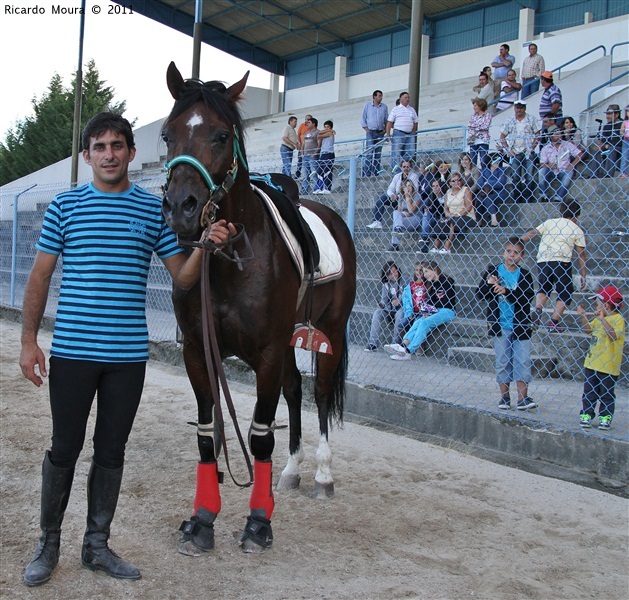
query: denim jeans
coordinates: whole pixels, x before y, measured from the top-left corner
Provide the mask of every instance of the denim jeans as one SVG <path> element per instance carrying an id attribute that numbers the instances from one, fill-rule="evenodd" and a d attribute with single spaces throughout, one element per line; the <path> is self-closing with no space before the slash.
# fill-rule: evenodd
<path id="1" fill-rule="evenodd" d="M 530 95 L 531 95 L 538 91 L 540 86 L 540 79 L 538 78 L 527 80 L 522 82 L 521 99 L 523 99 Z"/>
<path id="2" fill-rule="evenodd" d="M 596 417 L 596 410 L 597 402 L 600 403 L 599 410 L 599 416 L 613 416 L 615 411 L 615 384 L 618 377 L 612 375 L 586 368 L 584 368 L 584 386 L 582 400 L 582 410 L 580 414 L 587 414 L 592 417 Z"/>
<path id="3" fill-rule="evenodd" d="M 534 162 L 529 157 L 529 153 L 523 152 L 512 156 L 510 159 L 511 174 L 514 185 L 516 185 L 530 188 L 535 185 L 534 178 Z"/>
<path id="4" fill-rule="evenodd" d="M 391 199 L 386 193 L 379 196 L 374 207 L 373 212 L 373 217 L 374 221 L 382 222 L 387 211 L 386 208 L 392 206 L 398 202 Z"/>
<path id="5" fill-rule="evenodd" d="M 310 176 L 312 173 L 316 173 L 316 167 L 315 156 L 307 154 L 304 154 L 302 158 L 302 171 L 303 179 L 301 189 L 301 194 L 307 194 L 310 189 Z"/>
<path id="6" fill-rule="evenodd" d="M 532 378 L 531 372 L 532 368 L 531 351 L 531 344 L 530 340 L 518 340 L 514 339 L 513 330 L 502 329 L 502 335 L 494 337 L 494 343 L 496 374 L 496 380 L 498 384 L 507 384 L 517 381 L 521 381 L 528 384 Z"/>
<path id="7" fill-rule="evenodd" d="M 410 215 L 411 216 L 405 216 L 400 210 L 395 210 L 393 213 L 393 226 L 394 230 L 391 237 L 391 244 L 395 246 L 399 244 L 399 239 L 398 235 L 395 231 L 395 228 L 399 227 L 406 231 L 417 231 L 422 229 L 423 214 L 417 212 Z"/>
<path id="8" fill-rule="evenodd" d="M 621 165 L 620 170 L 622 174 L 629 176 L 629 140 L 623 139 L 622 144 Z"/>
<path id="9" fill-rule="evenodd" d="M 400 169 L 402 160 L 409 160 L 413 159 L 415 152 L 415 134 L 405 134 L 404 132 L 394 129 L 391 136 L 393 164 L 392 165 L 392 170 L 394 170 L 396 166 Z"/>
<path id="10" fill-rule="evenodd" d="M 366 134 L 366 150 L 364 156 L 364 164 L 362 176 L 377 175 L 381 168 L 382 141 L 384 138 L 384 132 L 368 131 Z"/>
<path id="11" fill-rule="evenodd" d="M 489 143 L 479 143 L 477 144 L 470 144 L 469 153 L 470 158 L 472 163 L 482 170 L 485 166 L 485 157 L 487 156 L 489 148 Z M 480 161 L 480 164 L 477 162 Z"/>
<path id="12" fill-rule="evenodd" d="M 541 195 L 546 197 L 549 185 L 554 179 L 558 179 L 560 183 L 560 186 L 557 192 L 557 196 L 561 201 L 567 196 L 569 188 L 571 184 L 574 170 L 566 171 L 562 171 L 554 172 L 553 170 L 546 167 L 541 167 L 539 174 L 539 186 Z"/>
<path id="13" fill-rule="evenodd" d="M 392 311 L 388 311 L 379 307 L 373 312 L 369 340 L 369 344 L 378 347 L 380 344 L 380 334 L 384 325 L 387 323 L 394 323 L 395 327 L 394 331 L 397 331 L 399 323 L 400 323 L 404 316 L 404 312 L 402 308 Z"/>
<path id="14" fill-rule="evenodd" d="M 334 164 L 335 160 L 335 153 L 321 153 L 316 163 L 317 174 L 318 179 L 314 189 L 321 190 L 326 190 L 331 191 Z"/>
<path id="15" fill-rule="evenodd" d="M 282 173 L 287 176 L 291 176 L 292 162 L 294 150 L 283 144 L 280 147 L 280 151 L 282 163 Z"/>
<path id="16" fill-rule="evenodd" d="M 410 330 L 404 335 L 404 339 L 409 341 L 408 349 L 413 354 L 426 339 L 428 335 L 431 331 L 439 326 L 452 321 L 455 317 L 455 313 L 452 309 L 441 308 L 435 313 L 415 320 Z"/>

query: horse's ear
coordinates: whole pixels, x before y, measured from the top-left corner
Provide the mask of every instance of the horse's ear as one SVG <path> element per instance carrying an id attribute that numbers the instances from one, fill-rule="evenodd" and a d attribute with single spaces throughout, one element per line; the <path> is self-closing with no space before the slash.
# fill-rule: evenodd
<path id="1" fill-rule="evenodd" d="M 181 74 L 177 68 L 174 62 L 171 61 L 168 67 L 167 72 L 167 85 L 169 90 L 171 94 L 175 100 L 179 100 L 185 83 L 183 78 Z"/>
<path id="2" fill-rule="evenodd" d="M 242 79 L 238 82 L 234 84 L 227 89 L 227 94 L 234 102 L 238 101 L 240 96 L 245 88 L 250 71 L 247 71 Z"/>

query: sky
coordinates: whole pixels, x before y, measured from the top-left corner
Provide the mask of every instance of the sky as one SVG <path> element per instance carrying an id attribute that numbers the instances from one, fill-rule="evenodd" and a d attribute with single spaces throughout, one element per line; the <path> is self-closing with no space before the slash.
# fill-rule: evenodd
<path id="1" fill-rule="evenodd" d="M 92 58 L 102 79 L 115 90 L 114 101 L 127 100 L 126 116 L 130 120 L 136 119 L 135 128 L 166 117 L 174 102 L 166 86 L 166 69 L 171 60 L 176 63 L 184 78 L 191 77 L 193 43 L 191 37 L 159 24 L 139 14 L 109 14 L 123 7 L 104 0 L 86 0 L 83 58 L 83 69 Z M 31 101 L 34 97 L 41 98 L 54 74 L 60 74 L 66 87 L 71 84 L 73 73 L 78 69 L 80 14 L 53 14 L 53 6 L 79 9 L 82 0 L 62 0 L 58 3 L 47 0 L 14 0 L 13 4 L 0 3 L 0 74 L 3 82 L 0 97 L 0 139 L 4 140 L 7 132 L 17 120 L 33 114 Z M 220 80 L 231 84 L 240 79 L 250 69 L 248 86 L 270 88 L 270 74 L 202 43 L 200 63 L 200 78 L 204 80 Z M 19 10 L 31 8 L 30 14 L 15 14 Z M 35 6 L 44 13 L 33 14 Z"/>

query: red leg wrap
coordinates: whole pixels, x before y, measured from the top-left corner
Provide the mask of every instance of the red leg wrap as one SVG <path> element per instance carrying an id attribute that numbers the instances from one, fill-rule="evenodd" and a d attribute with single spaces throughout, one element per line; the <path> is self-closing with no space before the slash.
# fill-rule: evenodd
<path id="1" fill-rule="evenodd" d="M 265 517 L 270 520 L 274 509 L 274 500 L 272 488 L 272 461 L 262 461 L 254 460 L 254 482 L 250 500 L 250 510 L 263 509 L 265 512 Z"/>
<path id="2" fill-rule="evenodd" d="M 203 508 L 216 515 L 220 512 L 221 506 L 221 502 L 219 486 L 218 467 L 216 462 L 208 463 L 203 463 L 199 462 L 197 466 L 197 470 L 196 493 L 194 503 L 194 515 L 199 508 Z"/>

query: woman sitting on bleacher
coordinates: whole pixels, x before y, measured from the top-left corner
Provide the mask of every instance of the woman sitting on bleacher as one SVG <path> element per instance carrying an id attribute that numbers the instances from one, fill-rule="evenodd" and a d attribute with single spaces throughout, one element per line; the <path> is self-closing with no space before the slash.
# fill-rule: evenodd
<path id="1" fill-rule="evenodd" d="M 476 219 L 471 191 L 468 187 L 463 185 L 462 176 L 456 171 L 450 178 L 450 188 L 445 195 L 444 215 L 438 222 L 435 229 L 437 235 L 430 253 L 450 254 L 450 250 L 454 237 L 463 235 L 476 223 Z M 444 238 L 445 242 L 443 248 L 441 243 Z"/>
<path id="2" fill-rule="evenodd" d="M 464 183 L 470 190 L 474 195 L 478 189 L 477 182 L 480 177 L 480 171 L 477 166 L 473 164 L 469 154 L 464 152 L 460 155 L 459 162 L 459 172 L 463 178 Z"/>
<path id="3" fill-rule="evenodd" d="M 384 348 L 392 360 L 410 360 L 412 356 L 426 340 L 428 334 L 436 328 L 451 321 L 455 318 L 456 294 L 454 280 L 450 277 L 442 273 L 440 267 L 433 261 L 422 263 L 425 284 L 428 292 L 428 303 L 422 310 L 422 317 L 415 320 L 411 328 L 404 336 L 402 344 L 395 344 L 385 345 Z"/>

